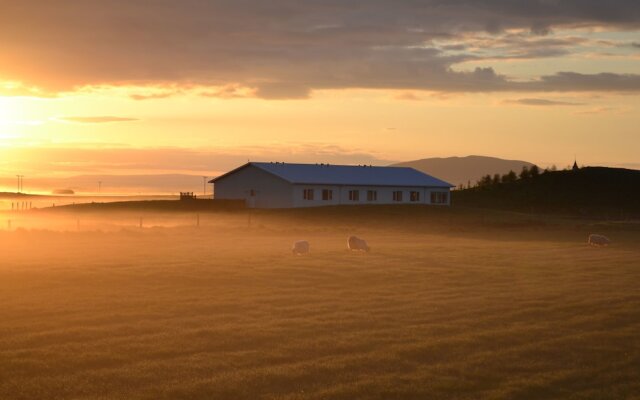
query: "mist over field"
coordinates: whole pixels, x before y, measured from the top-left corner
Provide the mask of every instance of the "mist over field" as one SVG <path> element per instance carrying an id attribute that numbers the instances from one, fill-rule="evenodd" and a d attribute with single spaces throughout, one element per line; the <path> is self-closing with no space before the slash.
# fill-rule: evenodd
<path id="1" fill-rule="evenodd" d="M 640 346 L 639 247 L 640 231 L 635 224 L 542 217 L 514 213 L 422 207 L 329 208 L 325 209 L 199 213 L 36 211 L 15 215 L 12 231 L 0 230 L 0 398 L 255 399 L 388 398 L 583 398 L 612 399 L 631 398 L 640 391 Z M 585 236 L 594 230 L 608 234 L 615 242 L 607 248 L 588 247 Z M 353 233 L 367 240 L 372 252 L 348 252 L 345 239 Z M 295 257 L 290 251 L 294 240 L 309 240 L 312 253 Z"/>
<path id="2" fill-rule="evenodd" d="M 338 1 L 192 0 L 96 0 L 0 1 L 0 400 L 640 400 L 640 0 L 342 0 Z"/>

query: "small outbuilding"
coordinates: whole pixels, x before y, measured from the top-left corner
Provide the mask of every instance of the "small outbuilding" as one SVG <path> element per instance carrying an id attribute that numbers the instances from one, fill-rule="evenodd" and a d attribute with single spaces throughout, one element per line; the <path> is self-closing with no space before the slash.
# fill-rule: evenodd
<path id="1" fill-rule="evenodd" d="M 298 164 L 278 162 L 250 162 L 212 180 L 215 199 L 243 199 L 249 208 L 286 208 L 311 207 L 335 205 L 390 204 L 429 204 L 445 206 L 450 205 L 450 191 L 453 185 L 412 168 L 404 167 L 381 167 L 362 165 Z"/>

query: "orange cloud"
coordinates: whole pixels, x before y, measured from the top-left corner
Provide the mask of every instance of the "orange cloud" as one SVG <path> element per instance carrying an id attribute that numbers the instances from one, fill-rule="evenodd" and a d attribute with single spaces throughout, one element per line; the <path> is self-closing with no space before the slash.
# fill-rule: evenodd
<path id="1" fill-rule="evenodd" d="M 520 98 L 522 99 L 507 100 L 503 102 L 507 104 L 512 104 L 530 106 L 580 106 L 584 103 L 578 103 L 559 100 L 555 100 L 536 98 Z"/>
<path id="2" fill-rule="evenodd" d="M 403 92 L 393 97 L 398 100 L 406 100 L 417 101 L 422 100 L 422 98 L 411 92 Z"/>
<path id="3" fill-rule="evenodd" d="M 59 117 L 55 119 L 68 122 L 85 123 L 100 123 L 123 122 L 128 122 L 137 121 L 140 119 L 127 117 L 105 116 L 95 116 L 83 117 L 75 116 L 77 117 L 70 116 L 72 117 Z"/>

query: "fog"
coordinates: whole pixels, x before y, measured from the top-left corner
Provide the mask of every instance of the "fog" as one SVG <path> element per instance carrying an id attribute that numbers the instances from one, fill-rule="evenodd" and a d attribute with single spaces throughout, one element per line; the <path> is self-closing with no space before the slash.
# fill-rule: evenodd
<path id="1" fill-rule="evenodd" d="M 13 227 L 0 230 L 0 398 L 223 398 L 246 399 L 391 398 L 463 397 L 471 391 L 481 397 L 561 397 L 568 392 L 588 398 L 605 386 L 618 399 L 638 392 L 640 302 L 637 292 L 640 231 L 633 226 L 468 209 L 420 207 L 345 207 L 303 210 L 240 210 L 229 212 L 166 212 L 107 210 L 67 208 L 0 213 L 3 223 L 10 219 Z M 585 236 L 594 230 L 607 234 L 614 242 L 607 248 L 588 247 Z M 371 252 L 349 252 L 346 239 L 352 234 L 366 240 Z M 295 257 L 290 250 L 295 240 L 308 240 L 311 253 Z"/>
<path id="2" fill-rule="evenodd" d="M 155 196 L 133 196 L 129 195 L 95 196 L 68 195 L 52 196 L 12 195 L 6 196 L 0 197 L 0 212 L 5 211 L 13 211 L 33 209 L 34 208 L 39 209 L 60 206 L 90 203 L 96 203 L 130 201 L 159 200 L 176 200 L 178 196 L 161 195 Z"/>

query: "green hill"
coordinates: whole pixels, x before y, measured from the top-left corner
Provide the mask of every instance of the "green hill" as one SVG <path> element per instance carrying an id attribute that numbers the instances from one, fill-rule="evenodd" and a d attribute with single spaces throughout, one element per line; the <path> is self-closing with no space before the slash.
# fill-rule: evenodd
<path id="1" fill-rule="evenodd" d="M 576 171 L 571 170 L 546 172 L 537 176 L 506 183 L 500 183 L 457 191 L 451 196 L 454 205 L 504 209 L 533 212 L 558 212 L 572 214 L 599 216 L 613 215 L 640 216 L 640 171 L 616 168 L 596 167 L 587 167 Z"/>

